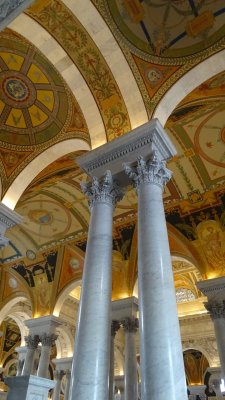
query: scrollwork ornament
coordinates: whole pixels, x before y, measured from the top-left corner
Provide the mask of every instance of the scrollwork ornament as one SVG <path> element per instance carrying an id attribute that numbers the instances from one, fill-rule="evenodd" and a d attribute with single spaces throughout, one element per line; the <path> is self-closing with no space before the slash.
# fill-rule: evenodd
<path id="1" fill-rule="evenodd" d="M 122 199 L 124 194 L 122 190 L 113 179 L 111 171 L 107 170 L 103 178 L 99 179 L 93 176 L 92 182 L 89 183 L 81 182 L 81 189 L 84 194 L 88 197 L 89 201 L 89 206 L 91 210 L 93 206 L 96 202 L 106 203 L 115 206 L 116 203 Z"/>
<path id="2" fill-rule="evenodd" d="M 210 302 L 204 303 L 205 307 L 209 313 L 212 319 L 212 320 L 221 318 L 225 318 L 225 302 L 223 301 L 221 302 Z"/>
<path id="3" fill-rule="evenodd" d="M 163 160 L 159 160 L 156 152 L 153 153 L 150 159 L 146 161 L 142 156 L 139 156 L 137 160 L 137 166 L 133 167 L 127 164 L 124 165 L 125 172 L 132 181 L 134 187 L 138 190 L 141 183 L 152 183 L 159 186 L 163 189 L 163 188 L 168 182 L 171 179 L 172 173 L 169 169 L 166 168 L 166 162 Z"/>

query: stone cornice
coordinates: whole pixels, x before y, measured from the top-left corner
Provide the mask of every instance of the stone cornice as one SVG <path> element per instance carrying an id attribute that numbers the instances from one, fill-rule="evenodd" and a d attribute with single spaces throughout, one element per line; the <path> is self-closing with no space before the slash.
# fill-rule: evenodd
<path id="1" fill-rule="evenodd" d="M 129 183 L 129 178 L 125 175 L 123 164 L 126 163 L 135 163 L 138 157 L 141 156 L 147 159 L 156 150 L 159 160 L 167 160 L 176 155 L 176 150 L 162 126 L 156 118 L 147 123 L 116 139 L 82 156 L 77 158 L 76 160 L 79 166 L 90 176 L 100 178 L 104 175 L 105 171 L 109 169 L 115 178 L 117 178 L 122 186 L 127 186 Z"/>
<path id="2" fill-rule="evenodd" d="M 225 277 L 218 277 L 220 278 L 216 278 L 198 282 L 196 284 L 198 288 L 203 294 L 209 298 L 213 298 L 218 295 L 220 296 L 224 294 L 222 293 L 225 293 Z M 224 297 L 225 300 L 225 294 L 223 297 Z"/>
<path id="3" fill-rule="evenodd" d="M 22 222 L 22 217 L 14 211 L 10 209 L 2 203 L 0 203 L 0 247 L 8 244 L 8 239 L 4 236 L 7 229 L 9 229 Z"/>
<path id="4" fill-rule="evenodd" d="M 0 30 L 2 30 L 9 25 L 10 22 L 20 14 L 34 2 L 34 0 L 3 0 L 2 2 L 1 0 L 0 11 Z"/>

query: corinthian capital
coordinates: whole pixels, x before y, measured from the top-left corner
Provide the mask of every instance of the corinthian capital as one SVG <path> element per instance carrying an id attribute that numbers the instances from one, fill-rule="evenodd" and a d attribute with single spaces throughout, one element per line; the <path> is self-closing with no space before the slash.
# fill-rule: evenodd
<path id="1" fill-rule="evenodd" d="M 86 196 L 87 196 L 89 200 L 89 205 L 91 209 L 96 202 L 106 203 L 114 206 L 117 202 L 121 200 L 123 196 L 123 191 L 119 187 L 113 180 L 112 176 L 111 171 L 107 170 L 105 176 L 101 179 L 94 177 L 93 178 L 92 182 L 88 183 L 81 182 L 81 189 Z"/>
<path id="2" fill-rule="evenodd" d="M 38 335 L 29 335 L 25 337 L 25 341 L 28 349 L 36 349 L 40 340 Z"/>
<path id="3" fill-rule="evenodd" d="M 132 181 L 134 187 L 137 189 L 141 183 L 152 183 L 159 186 L 163 188 L 168 182 L 171 178 L 172 174 L 170 170 L 166 168 L 166 162 L 158 159 L 156 152 L 154 152 L 149 160 L 145 161 L 142 156 L 138 157 L 137 162 L 137 166 L 133 167 L 129 166 L 128 164 L 124 164 L 125 171 L 128 176 Z"/>
<path id="4" fill-rule="evenodd" d="M 120 328 L 120 323 L 118 321 L 114 320 L 113 320 L 111 324 L 111 336 L 115 337 L 116 333 Z"/>
<path id="5" fill-rule="evenodd" d="M 55 370 L 54 373 L 54 379 L 57 381 L 61 381 L 64 375 L 65 375 L 65 371 L 63 370 Z"/>
<path id="6" fill-rule="evenodd" d="M 44 334 L 40 336 L 40 340 L 42 344 L 42 346 L 50 347 L 54 344 L 56 339 L 57 339 L 58 336 L 54 334 L 49 334 L 49 335 L 45 333 L 46 334 Z"/>
<path id="7" fill-rule="evenodd" d="M 212 319 L 212 320 L 220 318 L 225 318 L 225 304 L 222 300 L 221 302 L 210 302 L 204 303 L 205 307 L 209 313 Z"/>
<path id="8" fill-rule="evenodd" d="M 122 321 L 122 325 L 123 327 L 125 332 L 136 332 L 139 326 L 139 322 L 138 319 L 133 317 L 134 318 L 126 318 Z"/>

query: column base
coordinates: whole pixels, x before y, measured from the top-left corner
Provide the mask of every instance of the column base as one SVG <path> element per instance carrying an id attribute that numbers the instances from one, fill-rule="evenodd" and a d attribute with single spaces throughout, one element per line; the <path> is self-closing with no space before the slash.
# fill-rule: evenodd
<path id="1" fill-rule="evenodd" d="M 35 400 L 48 400 L 48 393 L 50 389 L 54 388 L 55 382 L 51 380 L 31 375 L 25 375 L 23 376 L 9 377 L 5 378 L 5 383 L 8 385 L 9 389 L 7 400 L 33 400 L 35 397 Z"/>

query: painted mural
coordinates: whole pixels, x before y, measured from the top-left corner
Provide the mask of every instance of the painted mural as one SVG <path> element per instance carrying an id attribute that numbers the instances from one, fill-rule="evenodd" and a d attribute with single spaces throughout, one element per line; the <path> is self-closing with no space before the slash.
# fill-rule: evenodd
<path id="1" fill-rule="evenodd" d="M 51 300 L 52 286 L 54 279 L 56 265 L 57 259 L 57 252 L 52 251 L 46 255 L 43 261 L 27 266 L 23 263 L 19 263 L 10 267 L 15 271 L 26 281 L 29 287 L 33 289 L 32 292 L 34 299 L 34 309 L 33 311 L 35 315 L 49 315 L 51 306 L 50 302 Z"/>
<path id="2" fill-rule="evenodd" d="M 206 371 L 206 370 L 209 366 L 208 360 L 206 358 L 201 352 L 193 349 L 190 349 L 183 352 L 185 371 L 188 384 L 189 385 L 203 385 L 204 383 L 204 375 Z"/>
<path id="3" fill-rule="evenodd" d="M 0 134 L 0 168 L 4 193 L 12 181 L 25 166 L 38 154 L 52 144 L 69 136 L 82 138 L 89 142 L 87 127 L 79 106 L 71 92 L 53 66 L 36 48 L 19 35 L 8 30 L 1 32 L 0 61 L 0 121 L 1 125 Z"/>
<path id="4" fill-rule="evenodd" d="M 107 135 L 109 140 L 121 135 L 131 129 L 128 113 L 124 101 L 117 84 L 106 62 L 93 41 L 87 32 L 75 16 L 65 5 L 62 1 L 58 0 L 45 1 L 40 0 L 27 10 L 27 13 L 45 28 L 60 43 L 84 77 L 94 97 L 102 116 L 105 126 Z M 64 21 L 63 25 L 60 21 Z"/>

